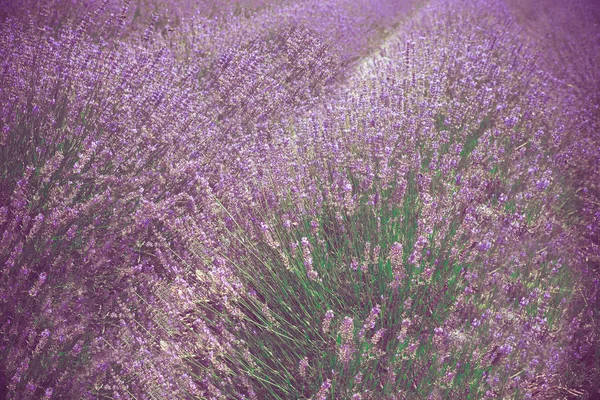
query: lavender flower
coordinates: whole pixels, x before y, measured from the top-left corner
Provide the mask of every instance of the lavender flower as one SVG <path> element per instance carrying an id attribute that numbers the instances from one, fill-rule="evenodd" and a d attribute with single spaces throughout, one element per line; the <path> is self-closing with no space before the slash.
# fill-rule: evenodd
<path id="1" fill-rule="evenodd" d="M 322 324 L 322 330 L 324 334 L 327 334 L 329 331 L 330 325 L 332 320 L 334 316 L 334 314 L 332 310 L 328 310 L 325 314 Z"/>

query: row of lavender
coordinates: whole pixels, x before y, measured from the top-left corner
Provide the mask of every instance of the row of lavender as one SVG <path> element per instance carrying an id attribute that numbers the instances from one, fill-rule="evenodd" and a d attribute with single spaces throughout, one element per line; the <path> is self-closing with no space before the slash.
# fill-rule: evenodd
<path id="1" fill-rule="evenodd" d="M 580 128 L 585 108 L 558 83 L 521 41 L 501 4 L 485 2 L 485 13 L 461 2 L 432 3 L 388 41 L 385 51 L 353 69 L 352 59 L 365 55 L 372 26 L 391 24 L 364 4 L 319 3 L 316 14 L 310 4 L 242 4 L 230 15 L 202 15 L 173 25 L 154 17 L 154 30 L 138 28 L 142 2 L 113 10 L 102 8 L 82 23 L 51 30 L 36 22 L 3 21 L 2 130 L 2 319 L 4 375 L 13 397 L 264 398 L 500 397 L 555 391 L 557 374 L 572 369 L 572 343 L 581 357 L 597 338 L 584 334 L 584 323 L 595 320 L 582 305 L 594 300 L 594 285 L 580 285 L 581 235 L 574 235 L 577 220 L 567 214 L 577 194 L 555 169 L 555 154 L 569 155 L 566 130 Z M 55 16 L 63 9 L 59 1 L 45 11 Z"/>
<path id="2" fill-rule="evenodd" d="M 249 284 L 261 286 L 263 309 L 263 324 L 273 331 L 251 354 L 261 353 L 261 348 L 282 349 L 276 360 L 291 358 L 287 363 L 266 363 L 270 370 L 255 381 L 274 398 L 296 397 L 317 391 L 318 387 L 302 392 L 302 378 L 292 387 L 294 359 L 302 377 L 310 365 L 318 381 L 326 382 L 319 393 L 374 398 L 391 396 L 465 398 L 559 395 L 562 376 L 573 356 L 584 359 L 590 376 L 578 371 L 572 380 L 589 386 L 598 372 L 594 352 L 594 311 L 598 280 L 593 271 L 597 233 L 592 217 L 582 227 L 568 215 L 579 201 L 556 161 L 574 160 L 571 143 L 594 134 L 594 104 L 587 105 L 567 91 L 553 68 L 545 69 L 547 56 L 523 45 L 527 37 L 516 32 L 508 10 L 496 3 L 483 3 L 486 13 L 452 1 L 424 11 L 380 56 L 368 62 L 338 95 L 291 125 L 293 149 L 301 159 L 294 164 L 295 178 L 282 188 L 308 188 L 295 192 L 290 202 L 311 215 L 300 229 L 285 233 L 279 227 L 303 224 L 287 215 L 263 227 L 265 244 L 279 252 L 279 259 L 259 260 L 250 270 L 258 270 L 272 282 L 282 282 L 275 290 L 250 277 Z M 280 278 L 283 272 L 262 266 L 277 262 L 305 269 L 307 281 L 295 286 L 293 277 Z M 299 338 L 282 339 L 293 326 L 307 332 L 314 352 L 300 345 L 297 354 L 290 355 Z M 578 162 L 595 169 L 598 150 L 592 146 Z M 292 304 L 290 299 L 304 291 L 311 308 Z M 589 194 L 595 186 L 594 177 L 588 176 L 584 192 Z M 575 281 L 580 271 L 590 283 L 584 287 Z M 585 319 L 587 337 L 577 330 Z M 565 348 L 576 342 L 574 353 Z M 257 342 L 252 331 L 247 341 Z M 284 297 L 287 306 L 277 307 Z M 588 84 L 598 84 L 592 75 Z M 290 314 L 298 319 L 290 324 Z"/>
<path id="3" fill-rule="evenodd" d="M 534 45 L 539 55 L 539 64 L 548 74 L 548 80 L 554 88 L 552 95 L 556 109 L 563 114 L 556 122 L 562 137 L 560 149 L 555 156 L 556 167 L 569 183 L 574 195 L 565 199 L 565 211 L 574 264 L 582 273 L 583 279 L 579 299 L 574 304 L 575 318 L 571 320 L 577 331 L 571 341 L 571 365 L 566 374 L 557 380 L 562 383 L 563 389 L 571 385 L 579 388 L 575 390 L 563 390 L 561 395 L 568 397 L 594 398 L 600 395 L 598 387 L 600 367 L 598 357 L 599 307 L 598 288 L 600 269 L 600 194 L 598 182 L 600 163 L 600 76 L 596 66 L 600 60 L 600 6 L 593 2 L 579 1 L 567 3 L 550 0 L 543 7 L 527 2 L 517 2 L 509 0 L 508 4 L 512 7 L 516 21 L 524 33 L 523 38 Z"/>

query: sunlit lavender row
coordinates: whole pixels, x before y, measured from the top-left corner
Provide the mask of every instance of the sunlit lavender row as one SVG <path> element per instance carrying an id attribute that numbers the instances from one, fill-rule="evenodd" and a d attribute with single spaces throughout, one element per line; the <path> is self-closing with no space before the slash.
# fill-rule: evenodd
<path id="1" fill-rule="evenodd" d="M 62 0 L 0 1 L 0 399 L 365 399 L 600 399 L 600 68 L 600 9 L 593 1 L 439 0 L 216 0 L 102 0 L 81 2 Z"/>

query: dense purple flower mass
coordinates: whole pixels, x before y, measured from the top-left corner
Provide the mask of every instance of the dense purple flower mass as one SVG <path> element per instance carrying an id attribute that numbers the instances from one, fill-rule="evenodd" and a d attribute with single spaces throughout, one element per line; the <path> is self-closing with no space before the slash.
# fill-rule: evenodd
<path id="1" fill-rule="evenodd" d="M 0 399 L 517 399 L 598 398 L 600 394 L 600 135 L 600 7 L 592 1 L 442 0 L 222 0 L 105 0 L 81 2 L 64 0 L 0 0 Z"/>

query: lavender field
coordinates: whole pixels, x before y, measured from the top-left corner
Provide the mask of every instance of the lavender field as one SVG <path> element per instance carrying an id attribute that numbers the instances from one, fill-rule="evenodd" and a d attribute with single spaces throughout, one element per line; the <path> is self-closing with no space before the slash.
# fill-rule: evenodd
<path id="1" fill-rule="evenodd" d="M 600 4 L 593 0 L 0 0 L 0 399 L 365 399 L 600 399 Z"/>

